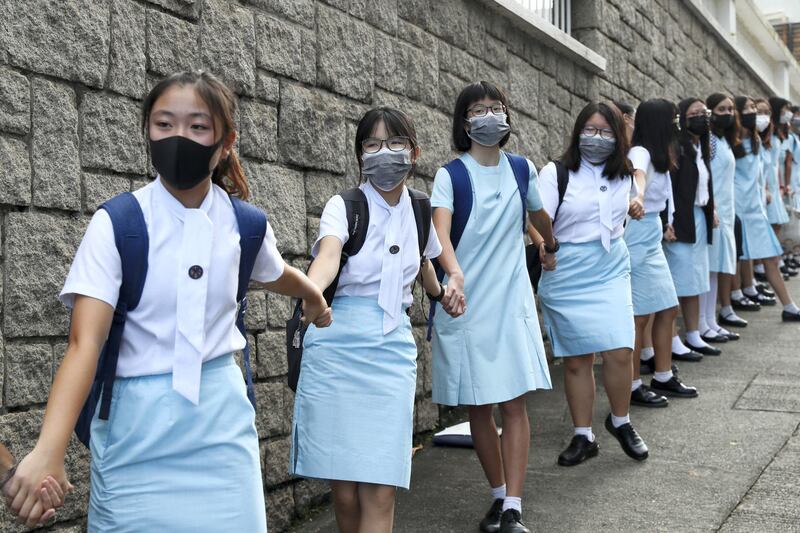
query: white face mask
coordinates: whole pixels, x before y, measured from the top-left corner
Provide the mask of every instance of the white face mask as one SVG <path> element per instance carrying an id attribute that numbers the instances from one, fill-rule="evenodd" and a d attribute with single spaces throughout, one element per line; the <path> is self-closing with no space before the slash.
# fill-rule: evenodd
<path id="1" fill-rule="evenodd" d="M 782 124 L 786 124 L 790 123 L 793 117 L 793 113 L 788 110 L 783 112 L 780 118 L 780 123 Z"/>
<path id="2" fill-rule="evenodd" d="M 767 129 L 770 123 L 770 116 L 768 115 L 758 114 L 756 117 L 756 128 L 758 132 L 762 132 Z"/>

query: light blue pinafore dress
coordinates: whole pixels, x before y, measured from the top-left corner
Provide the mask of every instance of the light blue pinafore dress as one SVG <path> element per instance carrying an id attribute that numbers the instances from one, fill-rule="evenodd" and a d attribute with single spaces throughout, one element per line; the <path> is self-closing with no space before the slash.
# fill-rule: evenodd
<path id="1" fill-rule="evenodd" d="M 709 266 L 711 272 L 735 274 L 737 261 L 735 235 L 734 231 L 735 217 L 734 177 L 735 171 L 735 158 L 732 150 L 725 138 L 713 136 L 712 141 L 715 145 L 712 149 L 712 157 L 710 164 L 713 183 L 714 202 L 719 221 L 719 226 L 713 229 L 712 245 L 709 251 Z"/>
<path id="2" fill-rule="evenodd" d="M 770 166 L 765 172 L 766 185 L 771 195 L 771 202 L 766 203 L 767 216 L 770 224 L 775 224 L 780 225 L 788 223 L 789 219 L 788 215 L 780 188 L 779 177 L 783 175 L 783 170 L 785 162 L 786 146 L 776 135 L 772 135 L 772 146 L 769 150 L 770 154 Z"/>
<path id="3" fill-rule="evenodd" d="M 766 151 L 762 149 L 758 154 L 753 154 L 750 139 L 743 139 L 743 146 L 746 156 L 736 159 L 734 179 L 735 187 L 735 214 L 740 218 L 742 227 L 742 258 L 748 260 L 769 258 L 781 255 L 782 249 L 778 240 L 768 221 L 762 200 L 763 181 L 762 176 L 762 169 L 766 168 L 764 158 L 761 154 Z"/>

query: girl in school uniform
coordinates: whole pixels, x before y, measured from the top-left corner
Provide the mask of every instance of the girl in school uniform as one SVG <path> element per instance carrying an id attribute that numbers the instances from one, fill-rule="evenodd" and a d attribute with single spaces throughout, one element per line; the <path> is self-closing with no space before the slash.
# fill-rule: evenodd
<path id="1" fill-rule="evenodd" d="M 392 531 L 396 487 L 408 488 L 410 481 L 417 350 L 407 312 L 412 303 L 412 284 L 421 271 L 423 288 L 435 298 L 444 293 L 429 259 L 439 256 L 442 248 L 433 229 L 425 245 L 422 265 L 414 213 L 406 181 L 411 175 L 420 150 L 411 119 L 399 110 L 383 107 L 368 111 L 358 123 L 354 148 L 364 182 L 359 186 L 368 201 L 369 223 L 363 248 L 349 259 L 342 271 L 331 307 L 336 320 L 326 330 L 310 326 L 304 338 L 304 352 L 295 403 L 290 472 L 299 476 L 330 480 L 338 528 L 344 533 Z M 343 246 L 349 238 L 346 210 L 342 196 L 336 195 L 327 202 L 321 218 L 319 236 L 312 249 L 313 260 L 308 275 L 321 290 L 329 287 L 338 271 Z M 448 308 L 456 317 L 465 310 L 463 300 Z"/>
<path id="2" fill-rule="evenodd" d="M 785 141 L 788 139 L 789 127 L 793 115 L 790 109 L 790 103 L 785 99 L 778 97 L 770 97 L 768 101 L 771 109 L 772 131 L 770 154 L 771 167 L 766 170 L 765 180 L 767 193 L 767 213 L 769 221 L 780 239 L 780 227 L 789 221 L 783 198 L 786 155 L 790 148 Z"/>
<path id="3" fill-rule="evenodd" d="M 521 521 L 522 508 L 521 501 L 529 449 L 530 431 L 525 401 L 527 391 L 552 388 L 531 285 L 526 267 L 522 222 L 527 217 L 535 228 L 534 238 L 545 268 L 552 268 L 556 243 L 553 239 L 549 218 L 542 208 L 534 165 L 528 160 L 528 190 L 524 206 L 510 162 L 502 148 L 509 139 L 511 127 L 505 92 L 492 83 L 481 81 L 465 87 L 457 98 L 453 118 L 453 145 L 462 153 L 459 159 L 467 169 L 472 191 L 472 207 L 461 238 L 455 250 L 450 237 L 451 225 L 456 218 L 452 180 L 447 168 L 440 168 L 435 177 L 432 198 L 434 224 L 443 248 L 439 263 L 448 272 L 446 301 L 464 294 L 470 303 L 469 312 L 457 319 L 437 312 L 433 325 L 433 401 L 445 405 L 464 405 L 468 407 L 471 433 L 475 449 L 491 488 L 493 503 L 478 527 L 484 532 L 523 533 L 528 531 Z M 498 404 L 503 421 L 503 438 L 500 442 L 492 413 L 494 404 Z"/>
<path id="4" fill-rule="evenodd" d="M 164 79 L 153 88 L 143 103 L 143 127 L 158 178 L 133 194 L 143 213 L 149 236 L 148 269 L 140 304 L 127 315 L 108 421 L 94 417 L 91 434 L 91 492 L 88 517 L 89 532 L 194 531 L 267 531 L 254 410 L 246 395 L 242 373 L 231 355 L 246 345 L 235 324 L 237 279 L 240 251 L 237 224 L 229 194 L 247 198 L 247 182 L 234 150 L 236 101 L 233 93 L 213 75 L 205 72 L 181 72 Z M 60 297 L 73 310 L 68 350 L 54 380 L 39 439 L 33 451 L 20 463 L 9 491 L 13 510 L 30 520 L 42 509 L 35 502 L 35 489 L 48 474 L 65 486 L 64 452 L 93 379 L 100 349 L 108 335 L 120 289 L 123 268 L 108 213 L 102 209 L 93 215 Z M 299 271 L 285 264 L 278 252 L 273 230 L 268 226 L 250 279 L 270 290 L 304 299 L 306 320 L 315 321 L 327 308 L 321 290 Z"/>
<path id="5" fill-rule="evenodd" d="M 709 246 L 712 241 L 712 229 L 715 224 L 713 183 L 709 168 L 709 112 L 702 100 L 695 98 L 689 98 L 680 102 L 678 107 L 681 129 L 677 167 L 671 173 L 674 204 L 673 225 L 674 239 L 665 241 L 664 249 L 681 307 L 686 329 L 685 345 L 693 351 L 705 355 L 720 355 L 720 350 L 707 344 L 700 336 L 699 325 L 699 296 L 709 291 Z"/>
<path id="6" fill-rule="evenodd" d="M 737 96 L 734 101 L 741 126 L 742 151 L 735 151 L 736 160 L 734 177 L 735 183 L 735 210 L 742 223 L 742 259 L 746 261 L 762 260 L 767 278 L 784 307 L 782 314 L 782 321 L 800 321 L 800 310 L 792 300 L 786 288 L 778 263 L 782 250 L 776 236 L 769 223 L 762 199 L 763 181 L 762 175 L 764 166 L 760 157 L 762 139 L 757 130 L 761 125 L 766 132 L 766 124 L 758 124 L 756 103 L 752 98 L 745 96 Z M 757 294 L 751 270 L 747 272 L 742 269 L 746 285 L 749 279 L 750 285 L 745 287 L 745 291 Z M 759 110 L 759 115 L 764 116 Z"/>
<path id="7" fill-rule="evenodd" d="M 636 328 L 636 346 L 633 359 L 634 378 L 631 387 L 631 403 L 647 407 L 663 407 L 669 404 L 666 396 L 685 397 L 697 397 L 696 388 L 685 386 L 672 371 L 672 325 L 678 310 L 678 301 L 672 278 L 661 244 L 664 232 L 659 214 L 666 209 L 673 210 L 672 189 L 669 173 L 676 165 L 676 141 L 677 109 L 673 103 L 663 99 L 645 101 L 637 108 L 631 148 L 628 154 L 634 177 L 644 196 L 644 217 L 639 220 L 631 219 L 625 229 L 624 238 L 630 254 L 632 299 Z M 640 356 L 647 323 L 653 319 L 652 334 L 654 353 L 654 375 L 649 388 L 643 385 L 640 375 Z M 671 229 L 671 213 L 666 226 Z"/>
<path id="8" fill-rule="evenodd" d="M 648 448 L 631 424 L 629 413 L 632 377 L 632 353 L 635 343 L 634 312 L 631 293 L 630 256 L 623 237 L 626 213 L 639 220 L 644 214 L 644 198 L 639 192 L 631 202 L 632 172 L 627 156 L 629 149 L 621 113 L 614 104 L 590 103 L 578 115 L 571 136 L 569 145 L 560 162 L 568 171 L 569 180 L 563 202 L 559 207 L 557 168 L 555 163 L 546 164 L 540 175 L 543 203 L 554 222 L 554 232 L 561 245 L 557 255 L 558 266 L 556 270 L 543 273 L 539 291 L 544 320 L 555 356 L 564 358 L 566 395 L 576 432 L 569 445 L 559 456 L 558 463 L 563 466 L 576 465 L 598 454 L 599 447 L 591 426 L 595 389 L 593 366 L 595 352 L 603 355 L 603 381 L 611 406 L 611 412 L 605 420 L 605 427 L 619 442 L 624 452 L 635 460 L 648 458 Z"/>
<path id="9" fill-rule="evenodd" d="M 731 305 L 730 296 L 733 277 L 737 271 L 736 237 L 734 232 L 735 216 L 734 185 L 735 163 L 734 148 L 738 148 L 741 142 L 738 137 L 739 127 L 736 121 L 734 102 L 731 96 L 716 92 L 706 99 L 706 107 L 711 110 L 710 167 L 714 189 L 714 203 L 719 224 L 712 231 L 712 243 L 709 253 L 710 276 L 709 281 L 710 290 L 700 296 L 700 316 L 699 329 L 703 340 L 707 342 L 724 342 L 738 340 L 740 336 L 723 328 L 717 323 L 716 314 L 717 294 L 723 307 Z"/>
<path id="10" fill-rule="evenodd" d="M 800 106 L 792 107 L 793 116 L 789 135 L 790 141 L 790 149 L 792 156 L 790 170 L 790 177 L 787 181 L 790 189 L 789 193 L 791 198 L 790 207 L 796 211 L 800 211 Z M 795 260 L 791 266 L 796 268 L 800 266 Z"/>

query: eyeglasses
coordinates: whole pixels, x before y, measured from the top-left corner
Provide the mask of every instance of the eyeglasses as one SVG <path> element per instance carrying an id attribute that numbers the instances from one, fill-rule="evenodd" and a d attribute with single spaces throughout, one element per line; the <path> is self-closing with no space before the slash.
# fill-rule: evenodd
<path id="1" fill-rule="evenodd" d="M 378 152 L 384 145 L 391 151 L 396 152 L 411 148 L 412 143 L 410 137 L 400 136 L 394 136 L 384 140 L 372 137 L 364 139 L 361 144 L 362 151 L 369 154 Z"/>
<path id="2" fill-rule="evenodd" d="M 705 109 L 698 112 L 694 113 L 690 115 L 687 114 L 687 119 L 698 117 L 704 117 L 709 118 L 712 113 L 709 109 Z"/>
<path id="3" fill-rule="evenodd" d="M 468 116 L 486 116 L 489 111 L 496 115 L 501 114 L 506 112 L 506 106 L 501 103 L 496 103 L 488 106 L 481 104 L 477 104 L 468 109 Z"/>
<path id="4" fill-rule="evenodd" d="M 597 128 L 593 126 L 585 126 L 581 132 L 584 135 L 592 137 L 595 136 L 599 133 L 602 138 L 608 140 L 613 140 L 616 138 L 613 130 L 607 129 L 603 129 Z"/>

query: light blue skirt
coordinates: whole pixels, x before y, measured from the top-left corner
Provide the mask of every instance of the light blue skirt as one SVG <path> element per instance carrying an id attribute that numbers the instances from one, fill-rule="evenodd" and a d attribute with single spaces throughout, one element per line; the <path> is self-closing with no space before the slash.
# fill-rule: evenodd
<path id="1" fill-rule="evenodd" d="M 742 259 L 749 260 L 763 259 L 773 257 L 781 256 L 783 252 L 782 247 L 778 239 L 770 225 L 763 211 L 759 210 L 752 213 L 748 213 L 740 216 L 742 227 Z"/>
<path id="2" fill-rule="evenodd" d="M 371 483 L 408 488 L 410 483 L 417 349 L 412 333 L 410 319 L 404 313 L 403 324 L 385 336 L 382 331 L 383 312 L 374 298 L 336 297 L 333 302 L 333 323 L 330 327 L 318 329 L 310 325 L 305 337 L 303 358 L 295 402 L 290 473 L 301 477 Z"/>
<path id="3" fill-rule="evenodd" d="M 712 244 L 709 250 L 709 268 L 711 272 L 730 274 L 735 274 L 737 261 L 736 252 L 736 244 L 734 226 L 720 223 L 719 227 L 713 229 Z"/>
<path id="4" fill-rule="evenodd" d="M 670 270 L 675 288 L 678 297 L 685 297 L 694 296 L 706 293 L 710 289 L 709 246 L 707 242 L 707 235 L 705 214 L 702 208 L 694 206 L 695 231 L 696 243 L 665 242 L 663 247 Z"/>
<path id="5" fill-rule="evenodd" d="M 576 356 L 622 348 L 633 348 L 635 339 L 629 255 L 624 239 L 620 238 L 612 241 L 610 251 L 606 252 L 599 240 L 586 243 L 562 243 L 557 255 L 557 270 L 543 272 L 539 287 L 539 293 L 544 322 L 556 357 Z"/>
<path id="6" fill-rule="evenodd" d="M 770 224 L 782 225 L 789 222 L 789 217 L 783 197 L 783 195 L 779 192 L 772 194 L 770 203 L 766 204 L 767 217 Z"/>
<path id="7" fill-rule="evenodd" d="M 155 532 L 242 531 L 263 533 L 267 530 L 258 441 L 252 406 L 247 398 L 242 373 L 230 354 L 203 364 L 199 405 L 195 406 L 172 389 L 172 374 L 117 379 L 114 384 L 109 421 L 93 419 L 91 434 L 91 491 L 88 516 L 88 532 Z"/>
<path id="8" fill-rule="evenodd" d="M 644 316 L 679 305 L 670 271 L 661 244 L 663 236 L 661 220 L 658 213 L 647 213 L 642 220 L 630 219 L 625 231 L 624 238 L 630 254 L 632 299 L 635 316 Z"/>

